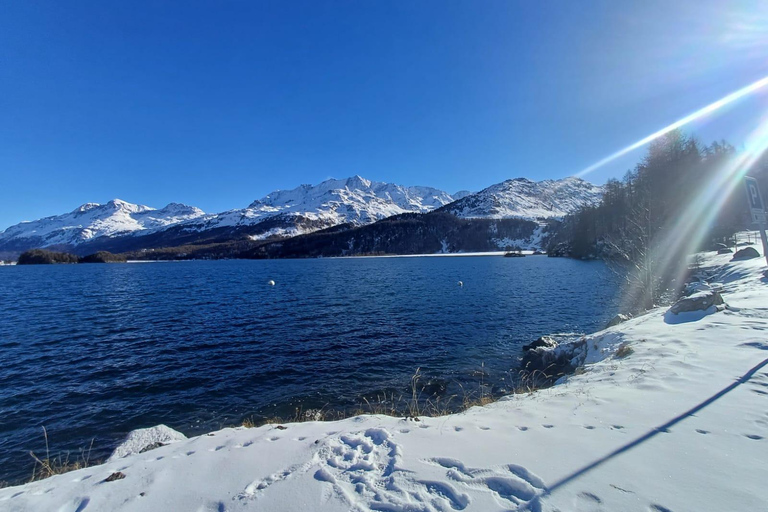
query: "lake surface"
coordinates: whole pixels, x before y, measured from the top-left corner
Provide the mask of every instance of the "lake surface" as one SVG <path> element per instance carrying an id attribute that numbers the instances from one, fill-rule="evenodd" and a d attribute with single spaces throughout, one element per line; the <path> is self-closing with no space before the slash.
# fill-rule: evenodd
<path id="1" fill-rule="evenodd" d="M 599 329 L 617 310 L 617 289 L 613 277 L 603 264 L 537 256 L 524 258 L 466 257 L 324 259 L 0 267 L 0 480 L 16 481 L 31 474 L 30 450 L 45 453 L 42 425 L 47 428 L 52 453 L 89 447 L 93 438 L 93 458 L 106 456 L 129 430 L 164 423 L 191 436 L 240 422 L 246 417 L 292 416 L 295 410 L 357 408 L 367 396 L 407 394 L 411 377 L 419 367 L 429 391 L 448 396 L 460 389 L 504 392 L 516 375 L 521 346 L 544 334 L 589 332 Z"/>

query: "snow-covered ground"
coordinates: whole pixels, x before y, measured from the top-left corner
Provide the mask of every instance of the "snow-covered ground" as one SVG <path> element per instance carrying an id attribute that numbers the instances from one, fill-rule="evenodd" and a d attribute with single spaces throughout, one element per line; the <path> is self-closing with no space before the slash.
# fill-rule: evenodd
<path id="1" fill-rule="evenodd" d="M 714 281 L 721 283 L 728 310 L 669 315 L 664 307 L 586 338 L 583 370 L 551 388 L 524 395 L 514 395 L 487 406 L 444 417 L 415 420 L 382 416 L 362 416 L 336 422 L 315 422 L 222 430 L 113 460 L 105 464 L 0 491 L 0 510 L 100 511 L 105 510 L 262 511 L 509 511 L 520 510 L 681 512 L 685 511 L 768 510 L 768 365 L 768 285 L 763 258 L 731 263 L 728 255 L 705 254 L 704 264 L 719 268 Z M 623 344 L 633 351 L 620 359 L 615 352 Z M 105 482 L 114 472 L 121 472 L 125 478 Z"/>

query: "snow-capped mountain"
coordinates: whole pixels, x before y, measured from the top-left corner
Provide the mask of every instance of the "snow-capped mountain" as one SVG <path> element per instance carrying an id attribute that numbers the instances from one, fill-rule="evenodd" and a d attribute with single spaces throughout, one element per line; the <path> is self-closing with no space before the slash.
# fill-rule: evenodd
<path id="1" fill-rule="evenodd" d="M 246 208 L 206 216 L 184 223 L 186 229 L 205 230 L 223 227 L 257 226 L 262 225 L 264 229 L 251 235 L 251 239 L 262 239 L 277 235 L 289 236 L 346 223 L 361 225 L 371 223 L 390 216 L 409 212 L 424 213 L 451 203 L 455 199 L 446 192 L 434 188 L 415 186 L 408 187 L 388 183 L 371 181 L 358 176 L 345 179 L 329 179 L 317 185 L 303 185 L 291 190 L 278 190 L 252 203 Z"/>
<path id="2" fill-rule="evenodd" d="M 173 203 L 159 210 L 114 199 L 106 204 L 87 203 L 69 213 L 15 225 L 0 233 L 0 257 L 13 257 L 28 249 L 48 247 L 84 255 L 103 250 L 114 252 L 139 251 L 193 245 L 213 245 L 222 243 L 280 239 L 344 224 L 363 226 L 396 215 L 407 213 L 449 212 L 461 218 L 508 219 L 512 218 L 535 219 L 562 217 L 580 207 L 600 201 L 602 188 L 577 178 L 534 182 L 521 177 L 491 186 L 477 193 L 461 191 L 453 195 L 431 187 L 405 186 L 369 180 L 356 176 L 346 179 L 329 179 L 317 185 L 303 185 L 290 190 L 279 190 L 253 202 L 248 207 L 207 215 L 199 208 Z"/>
<path id="3" fill-rule="evenodd" d="M 523 178 L 510 179 L 459 199 L 443 209 L 463 218 L 507 218 L 516 217 L 529 219 L 560 218 L 584 206 L 598 203 L 602 196 L 603 188 L 575 177 L 570 177 L 558 180 L 547 180 L 536 182 Z"/>
<path id="4" fill-rule="evenodd" d="M 12 226 L 0 233 L 0 247 L 25 247 L 76 246 L 99 237 L 113 237 L 122 235 L 153 232 L 204 215 L 203 211 L 198 208 L 177 203 L 172 203 L 159 210 L 146 206 L 129 203 L 115 198 L 106 204 L 86 203 L 71 212 L 60 215 L 43 218 L 35 221 L 25 222 Z"/>

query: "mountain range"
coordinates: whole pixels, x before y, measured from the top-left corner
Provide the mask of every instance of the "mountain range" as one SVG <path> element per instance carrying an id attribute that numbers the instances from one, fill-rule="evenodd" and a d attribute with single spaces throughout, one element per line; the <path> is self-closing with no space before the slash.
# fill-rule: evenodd
<path id="1" fill-rule="evenodd" d="M 0 233 L 0 259 L 13 257 L 30 248 L 47 248 L 82 254 L 103 250 L 115 252 L 140 251 L 165 247 L 219 244 L 235 240 L 266 243 L 340 226 L 351 229 L 405 214 L 437 212 L 448 213 L 460 219 L 522 219 L 531 220 L 558 219 L 583 206 L 598 203 L 603 189 L 578 178 L 534 182 L 524 178 L 508 180 L 475 193 L 464 191 L 453 194 L 431 187 L 407 186 L 367 180 L 358 175 L 347 179 L 329 179 L 317 185 L 302 185 L 291 190 L 279 190 L 253 202 L 245 208 L 210 214 L 192 206 L 172 202 L 160 210 L 115 199 L 105 204 L 87 203 L 70 212 L 12 226 Z"/>

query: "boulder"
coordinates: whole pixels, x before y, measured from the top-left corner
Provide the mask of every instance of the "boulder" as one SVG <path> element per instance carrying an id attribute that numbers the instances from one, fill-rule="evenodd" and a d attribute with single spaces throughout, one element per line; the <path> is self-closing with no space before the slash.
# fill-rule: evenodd
<path id="1" fill-rule="evenodd" d="M 733 251 L 730 249 L 726 247 L 724 248 L 722 248 L 718 249 L 717 253 L 720 254 L 731 254 Z"/>
<path id="2" fill-rule="evenodd" d="M 754 248 L 749 246 L 744 248 L 737 251 L 733 256 L 732 260 L 743 260 L 756 258 L 760 258 L 760 253 Z"/>
<path id="3" fill-rule="evenodd" d="M 161 424 L 150 428 L 139 429 L 131 431 L 123 442 L 115 448 L 107 461 L 112 461 L 137 453 L 142 453 L 152 449 L 160 447 L 170 443 L 188 439 L 185 435 L 171 428 Z"/>
<path id="4" fill-rule="evenodd" d="M 719 306 L 724 304 L 721 294 L 715 290 L 702 290 L 691 295 L 680 299 L 668 310 L 669 313 L 676 314 L 694 311 L 703 311 L 708 309 L 713 306 Z"/>
<path id="5" fill-rule="evenodd" d="M 632 316 L 628 314 L 624 314 L 620 313 L 614 317 L 607 323 L 606 328 L 609 328 L 629 320 L 633 317 Z"/>
<path id="6" fill-rule="evenodd" d="M 550 384 L 563 375 L 571 373 L 575 370 L 574 359 L 577 354 L 583 353 L 586 344 L 585 337 L 581 339 L 552 347 L 544 345 L 525 351 L 521 360 L 521 370 L 533 378 L 537 385 Z"/>
<path id="7" fill-rule="evenodd" d="M 535 349 L 542 347 L 547 348 L 555 348 L 558 344 L 552 337 L 546 336 L 542 336 L 533 342 L 522 347 L 522 351 L 527 351 Z"/>

